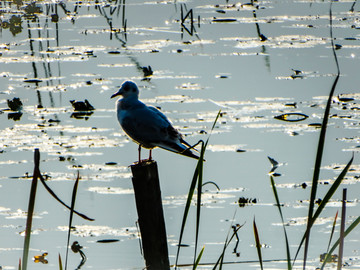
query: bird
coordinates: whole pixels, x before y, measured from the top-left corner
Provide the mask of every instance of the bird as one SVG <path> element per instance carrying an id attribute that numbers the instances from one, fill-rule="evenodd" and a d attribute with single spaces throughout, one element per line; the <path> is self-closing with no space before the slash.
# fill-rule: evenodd
<path id="1" fill-rule="evenodd" d="M 74 109 L 74 111 L 91 111 L 96 109 L 90 104 L 90 103 L 86 98 L 84 101 L 70 100 L 70 102 L 72 105 Z"/>
<path id="2" fill-rule="evenodd" d="M 200 159 L 198 155 L 194 154 L 191 150 L 195 146 L 192 146 L 184 140 L 182 134 L 176 129 L 172 125 L 166 116 L 158 109 L 152 106 L 148 106 L 139 100 L 139 90 L 135 82 L 131 81 L 124 81 L 119 90 L 110 97 L 123 96 L 116 101 L 116 112 L 119 123 L 126 134 L 135 142 L 139 145 L 138 151 L 139 163 L 143 162 L 141 159 L 141 148 L 149 149 L 149 157 L 146 161 L 152 161 L 152 149 L 157 147 L 189 157 L 196 159 Z"/>

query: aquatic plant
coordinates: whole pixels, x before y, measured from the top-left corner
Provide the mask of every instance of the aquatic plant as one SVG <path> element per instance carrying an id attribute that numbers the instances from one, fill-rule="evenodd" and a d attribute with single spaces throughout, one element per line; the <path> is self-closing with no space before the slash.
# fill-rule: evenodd
<path id="1" fill-rule="evenodd" d="M 25 234 L 22 261 L 20 258 L 21 265 L 19 265 L 19 269 L 27 270 L 27 267 L 29 254 L 31 233 L 32 223 L 34 212 L 36 196 L 37 186 L 38 180 L 39 178 L 45 188 L 50 194 L 54 198 L 63 205 L 70 210 L 70 216 L 69 221 L 67 247 L 69 246 L 71 226 L 74 213 L 86 220 L 93 221 L 94 219 L 90 218 L 83 214 L 78 212 L 74 209 L 75 205 L 76 194 L 79 181 L 79 172 L 75 182 L 72 195 L 71 207 L 67 206 L 50 188 L 46 183 L 40 171 L 40 151 L 36 148 L 34 152 L 34 168 L 31 187 L 29 197 L 28 209 L 27 214 Z M 66 251 L 66 255 L 65 270 L 67 266 L 68 247 Z M 62 269 L 62 264 L 59 256 L 59 264 Z"/>
<path id="2" fill-rule="evenodd" d="M 259 259 L 260 266 L 261 270 L 263 270 L 263 263 L 261 249 L 261 244 L 259 235 L 255 219 L 254 217 L 253 224 L 254 236 L 255 240 L 256 248 Z"/>
<path id="3" fill-rule="evenodd" d="M 186 204 L 184 210 L 180 232 L 175 264 L 175 269 L 176 269 L 178 262 L 182 240 L 187 218 L 189 212 L 195 189 L 197 190 L 196 211 L 196 226 L 195 241 L 194 258 L 194 262 L 193 267 L 199 263 L 196 263 L 198 256 L 196 255 L 197 253 L 198 240 L 200 224 L 201 204 L 201 200 L 203 181 L 203 171 L 204 157 L 205 151 L 207 146 L 212 132 L 215 127 L 217 121 L 220 116 L 221 110 L 219 110 L 211 129 L 208 138 L 206 142 L 200 141 L 201 148 L 199 158 L 197 164 L 188 193 Z M 204 247 L 201 252 L 202 255 Z"/>
<path id="4" fill-rule="evenodd" d="M 78 171 L 77 177 L 74 184 L 72 195 L 70 211 L 69 220 L 68 231 L 67 240 L 66 251 L 65 266 L 65 270 L 67 269 L 68 255 L 70 241 L 70 237 L 72 225 L 73 216 L 75 205 L 76 198 L 78 186 L 79 180 L 80 178 L 79 173 Z"/>
<path id="5" fill-rule="evenodd" d="M 221 270 L 224 263 L 224 259 L 226 250 L 229 245 L 232 241 L 235 236 L 237 240 L 237 243 L 234 249 L 234 253 L 236 250 L 237 246 L 239 242 L 238 234 L 236 233 L 244 226 L 242 225 L 238 225 L 237 223 L 237 226 L 232 225 L 231 227 L 233 230 L 231 237 L 229 237 L 230 231 L 230 229 L 225 240 L 223 249 L 218 259 L 214 265 L 213 270 L 216 270 L 219 265 L 219 270 Z"/>
<path id="6" fill-rule="evenodd" d="M 25 235 L 23 251 L 22 262 L 22 269 L 25 270 L 27 269 L 28 258 L 29 254 L 30 243 L 31 233 L 32 222 L 35 204 L 36 193 L 37 187 L 37 181 L 40 175 L 39 162 L 40 164 L 40 154 L 39 149 L 35 149 L 34 158 L 34 168 L 32 181 L 30 193 L 29 198 L 28 208 L 27 215 L 26 224 Z"/>
<path id="7" fill-rule="evenodd" d="M 315 162 L 308 212 L 307 225 L 306 230 L 298 246 L 292 265 L 291 262 L 289 243 L 284 223 L 283 215 L 281 210 L 280 203 L 273 177 L 271 175 L 270 178 L 271 184 L 276 202 L 283 226 L 287 258 L 288 269 L 291 270 L 294 263 L 305 240 L 304 250 L 303 269 L 305 269 L 307 260 L 311 229 L 317 219 L 341 183 L 349 169 L 353 160 L 353 156 L 351 159 L 331 186 L 316 210 L 315 209 L 315 201 L 321 165 L 322 157 L 324 149 L 326 132 L 329 118 L 331 104 L 336 86 L 340 76 L 340 70 L 333 40 L 332 25 L 332 2 L 331 0 L 330 9 L 330 28 L 331 46 L 337 70 L 337 74 L 333 83 L 328 97 L 326 106 L 323 117 L 323 121 L 321 127 L 318 144 Z M 360 221 L 360 217 L 351 224 L 346 234 L 344 230 L 345 215 L 344 212 L 346 199 L 343 198 L 343 203 L 342 228 L 339 239 L 329 251 L 329 245 L 327 254 L 322 266 L 323 268 L 331 256 L 332 253 L 338 244 L 343 242 L 346 235 L 354 228 L 355 228 Z M 339 252 L 338 261 L 342 260 L 342 245 Z M 330 244 L 335 225 L 336 217 L 335 219 L 329 243 Z M 260 263 L 262 268 L 261 258 L 261 254 L 258 250 Z M 342 267 L 338 264 L 338 269 Z M 256 228 L 254 224 L 254 232 Z"/>

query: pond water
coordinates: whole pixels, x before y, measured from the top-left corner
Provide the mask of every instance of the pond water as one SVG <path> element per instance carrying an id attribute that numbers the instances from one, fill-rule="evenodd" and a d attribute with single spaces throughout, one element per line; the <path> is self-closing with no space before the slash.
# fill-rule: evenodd
<path id="1" fill-rule="evenodd" d="M 200 247 L 205 246 L 201 268 L 210 269 L 222 252 L 224 242 L 232 225 L 240 224 L 238 247 L 233 253 L 236 241 L 231 243 L 226 253 L 226 269 L 250 269 L 259 268 L 254 239 L 252 222 L 255 217 L 261 240 L 265 268 L 286 269 L 286 250 L 280 218 L 270 184 L 271 158 L 279 162 L 276 180 L 293 257 L 305 229 L 312 175 L 321 123 L 326 101 L 337 72 L 331 46 L 328 1 L 254 1 L 254 5 L 245 2 L 223 1 L 120 1 L 36 1 L 0 1 L 0 109 L 0 264 L 3 269 L 15 269 L 22 254 L 27 207 L 32 175 L 34 149 L 39 147 L 41 155 L 40 169 L 47 177 L 47 183 L 62 199 L 70 204 L 72 189 L 78 170 L 81 176 L 75 209 L 95 219 L 93 223 L 74 216 L 71 240 L 79 242 L 88 259 L 81 269 L 143 269 L 144 263 L 140 250 L 136 224 L 137 216 L 129 166 L 137 159 L 137 145 L 126 137 L 115 118 L 114 101 L 110 97 L 124 80 L 134 80 L 140 88 L 140 98 L 146 103 L 160 107 L 191 144 L 207 139 L 218 110 L 222 113 L 211 135 L 205 155 L 204 181 L 213 181 L 219 186 L 220 192 L 212 185 L 204 186 L 199 242 Z M 311 238 L 308 264 L 311 269 L 320 265 L 320 255 L 326 251 L 335 214 L 341 209 L 342 187 L 348 190 L 347 226 L 359 216 L 360 170 L 358 159 L 360 104 L 359 84 L 360 52 L 359 4 L 352 1 L 336 1 L 333 5 L 333 31 L 341 73 L 332 104 L 317 197 L 322 199 L 331 184 L 355 152 L 355 160 L 343 183 L 314 227 Z M 153 156 L 158 164 L 168 239 L 170 262 L 174 263 L 186 197 L 196 164 L 194 160 L 162 150 L 153 150 Z M 47 252 L 47 265 L 29 261 L 29 269 L 58 269 L 58 254 L 65 258 L 69 212 L 49 195 L 40 183 L 37 192 L 30 257 Z M 358 227 L 345 240 L 344 260 L 350 269 L 360 269 L 360 232 Z M 190 212 L 183 242 L 189 246 L 181 249 L 179 264 L 192 263 L 194 249 L 195 203 Z M 87 113 L 75 112 L 70 100 L 86 100 L 96 109 Z M 309 117 L 300 122 L 284 121 L 274 118 L 285 113 L 303 113 Z M 22 112 L 10 111 L 7 100 L 15 101 L 19 97 L 23 105 Z M 69 253 L 69 269 L 76 268 L 81 259 L 78 253 Z M 240 197 L 257 200 L 242 207 L 237 203 Z M 97 240 L 115 239 L 120 241 L 109 243 L 98 243 Z M 338 219 L 334 239 L 338 238 L 340 224 Z M 295 265 L 302 267 L 300 258 Z"/>

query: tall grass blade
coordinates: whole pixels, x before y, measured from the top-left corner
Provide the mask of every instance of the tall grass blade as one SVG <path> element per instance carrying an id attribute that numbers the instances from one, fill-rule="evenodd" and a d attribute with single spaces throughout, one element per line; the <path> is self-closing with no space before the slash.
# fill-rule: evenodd
<path id="1" fill-rule="evenodd" d="M 228 239 L 229 234 L 228 236 L 227 234 L 227 237 L 226 237 L 222 253 L 221 254 L 214 266 L 213 269 L 213 270 L 217 269 L 217 268 L 219 264 L 219 269 L 222 269 L 223 262 L 224 260 L 225 252 L 227 248 L 227 247 L 231 240 L 229 242 Z"/>
<path id="2" fill-rule="evenodd" d="M 188 215 L 195 189 L 197 183 L 199 178 L 201 177 L 201 184 L 198 183 L 197 211 L 196 218 L 197 222 L 196 223 L 196 232 L 195 251 L 195 255 L 196 253 L 198 236 L 198 232 L 200 217 L 201 195 L 202 178 L 202 174 L 205 150 L 212 132 L 218 119 L 220 115 L 221 111 L 219 111 L 213 124 L 211 129 L 210 134 L 206 142 L 200 141 L 201 145 L 201 150 L 200 155 L 192 180 L 188 193 L 187 199 L 185 207 L 181 226 L 179 240 L 176 257 L 175 266 L 175 270 L 177 267 L 180 251 L 183 235 Z M 194 256 L 195 261 L 196 256 Z M 200 185 L 200 190 L 199 188 Z"/>
<path id="3" fill-rule="evenodd" d="M 21 257 L 19 260 L 18 270 L 21 270 Z"/>
<path id="4" fill-rule="evenodd" d="M 334 233 L 337 219 L 338 215 L 338 211 L 337 211 L 334 219 L 331 232 L 328 245 L 327 250 L 326 254 L 327 252 L 328 254 L 329 250 L 331 243 Z"/>
<path id="5" fill-rule="evenodd" d="M 340 237 L 339 238 L 334 244 L 327 254 L 321 267 L 321 270 L 323 270 L 326 264 L 330 259 L 332 254 L 339 244 L 341 240 Z M 359 225 L 360 221 L 360 216 L 354 221 L 353 221 L 351 225 L 345 230 L 344 234 L 344 238 L 346 238 L 349 233 L 355 228 Z"/>
<path id="6" fill-rule="evenodd" d="M 181 20 L 182 24 L 184 22 L 183 9 L 183 7 L 180 3 L 180 8 Z"/>
<path id="7" fill-rule="evenodd" d="M 221 110 L 219 110 L 217 115 L 212 126 L 211 131 L 210 129 L 210 134 L 205 144 L 205 148 L 207 146 L 209 139 L 213 130 L 214 129 L 218 119 L 219 118 L 221 114 Z"/>
<path id="8" fill-rule="evenodd" d="M 229 231 L 225 240 L 225 241 L 222 253 L 221 254 L 214 266 L 213 269 L 214 270 L 216 269 L 219 264 L 221 266 L 218 268 L 222 269 L 223 262 L 225 254 L 225 252 L 227 248 L 227 247 L 231 241 L 232 237 L 229 242 L 228 239 L 230 231 Z"/>
<path id="9" fill-rule="evenodd" d="M 191 203 L 195 188 L 198 175 L 198 170 L 196 167 L 193 177 L 188 194 L 183 216 L 182 223 L 180 231 L 179 243 L 178 244 L 176 260 L 175 265 L 175 269 L 176 269 L 178 262 L 179 254 L 183 236 L 184 231 L 187 218 Z"/>
<path id="10" fill-rule="evenodd" d="M 342 266 L 343 253 L 344 247 L 344 233 L 345 229 L 346 211 L 346 206 L 347 190 L 345 187 L 343 190 L 342 207 L 341 220 L 340 233 L 340 237 L 339 239 L 340 241 L 338 253 L 338 259 L 337 270 L 341 270 Z"/>
<path id="11" fill-rule="evenodd" d="M 25 270 L 27 269 L 27 265 L 29 253 L 30 242 L 32 223 L 33 216 L 35 204 L 36 193 L 37 187 L 37 183 L 40 173 L 39 165 L 40 163 L 40 154 L 39 149 L 35 148 L 34 159 L 34 169 L 33 176 L 30 193 L 28 207 L 26 224 L 25 235 L 23 251 L 22 265 L 22 269 Z"/>
<path id="12" fill-rule="evenodd" d="M 315 222 L 316 220 L 319 216 L 337 189 L 340 185 L 345 176 L 349 169 L 353 161 L 353 156 L 340 174 L 334 182 L 326 194 L 323 199 L 312 218 L 311 223 L 311 227 Z M 293 264 L 294 266 L 295 261 L 304 242 L 307 234 L 307 232 L 305 232 L 301 241 L 299 245 L 294 259 Z"/>
<path id="13" fill-rule="evenodd" d="M 329 14 L 330 26 L 330 34 L 332 49 L 337 69 L 337 75 L 335 79 L 329 94 L 324 114 L 320 133 L 319 138 L 318 146 L 315 163 L 312 184 L 310 198 L 310 202 L 308 212 L 308 217 L 306 233 L 304 250 L 304 254 L 303 269 L 305 270 L 310 236 L 311 229 L 313 224 L 313 215 L 316 195 L 321 165 L 326 133 L 331 104 L 332 98 L 338 81 L 340 76 L 340 71 L 338 63 L 337 56 L 335 51 L 333 39 L 332 24 L 332 1 L 331 1 Z"/>
<path id="14" fill-rule="evenodd" d="M 326 205 L 329 201 L 340 185 L 342 181 L 346 175 L 353 161 L 353 157 L 352 157 L 341 173 L 339 175 L 330 188 L 324 197 L 322 201 L 316 211 L 313 217 L 312 225 L 319 216 Z"/>
<path id="15" fill-rule="evenodd" d="M 257 228 L 255 220 L 255 218 L 254 217 L 253 223 L 253 227 L 255 240 L 256 246 L 257 251 L 260 265 L 261 270 L 263 270 L 263 262 L 262 258 L 261 247 L 260 240 Z"/>
<path id="16" fill-rule="evenodd" d="M 58 257 L 59 263 L 59 270 L 63 270 L 62 261 L 60 253 Z"/>
<path id="17" fill-rule="evenodd" d="M 284 233 L 286 245 L 287 261 L 288 270 L 291 270 L 292 268 L 291 260 L 290 249 L 287 234 L 286 230 L 283 216 L 281 208 L 280 202 L 277 191 L 276 186 L 274 180 L 272 176 L 270 176 L 271 185 L 273 190 L 274 195 L 276 202 L 276 204 L 278 208 L 282 222 Z"/>
<path id="18" fill-rule="evenodd" d="M 197 258 L 193 267 L 194 270 L 198 268 L 197 267 L 201 259 L 205 246 L 204 245 L 200 252 Z"/>
<path id="19" fill-rule="evenodd" d="M 198 243 L 199 230 L 200 224 L 201 202 L 202 191 L 203 181 L 203 167 L 205 148 L 204 144 L 201 144 L 201 150 L 198 164 L 198 168 L 197 193 L 197 201 L 196 220 L 196 227 L 195 240 L 194 259 L 194 264 L 195 266 L 195 261 Z"/>
<path id="20" fill-rule="evenodd" d="M 75 182 L 73 189 L 72 196 L 70 212 L 69 221 L 68 232 L 66 250 L 65 269 L 65 270 L 67 269 L 68 255 L 70 240 L 71 231 L 73 215 L 74 211 L 75 204 L 77 192 L 78 185 L 80 177 L 79 176 L 79 172 L 78 172 L 76 181 Z"/>

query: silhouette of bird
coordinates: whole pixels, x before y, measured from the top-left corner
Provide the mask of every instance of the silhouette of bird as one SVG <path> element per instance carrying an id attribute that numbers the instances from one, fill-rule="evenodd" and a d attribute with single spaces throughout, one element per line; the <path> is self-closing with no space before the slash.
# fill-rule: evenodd
<path id="1" fill-rule="evenodd" d="M 91 105 L 87 99 L 86 99 L 83 101 L 70 100 L 70 102 L 72 105 L 74 109 L 74 111 L 91 111 L 96 109 Z"/>

